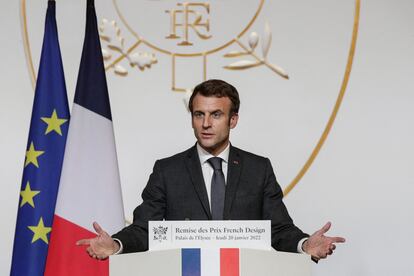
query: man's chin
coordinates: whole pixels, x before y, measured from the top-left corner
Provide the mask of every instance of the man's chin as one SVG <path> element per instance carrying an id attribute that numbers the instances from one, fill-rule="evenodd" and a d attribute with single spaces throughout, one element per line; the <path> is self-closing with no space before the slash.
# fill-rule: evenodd
<path id="1" fill-rule="evenodd" d="M 207 143 L 205 143 L 198 141 L 200 142 L 198 142 L 201 147 L 205 150 L 209 152 L 213 150 L 214 150 L 215 147 L 211 144 Z"/>
<path id="2" fill-rule="evenodd" d="M 198 144 L 206 151 L 214 155 L 218 154 L 222 150 L 225 148 L 224 144 L 218 144 L 212 141 L 208 141 L 198 140 Z"/>

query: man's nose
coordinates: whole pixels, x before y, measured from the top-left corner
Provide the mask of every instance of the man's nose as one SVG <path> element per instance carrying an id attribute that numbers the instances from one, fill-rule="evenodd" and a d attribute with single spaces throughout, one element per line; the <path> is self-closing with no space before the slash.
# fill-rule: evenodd
<path id="1" fill-rule="evenodd" d="M 211 121 L 210 116 L 206 115 L 208 116 L 204 116 L 203 121 L 203 128 L 207 128 L 211 127 Z"/>

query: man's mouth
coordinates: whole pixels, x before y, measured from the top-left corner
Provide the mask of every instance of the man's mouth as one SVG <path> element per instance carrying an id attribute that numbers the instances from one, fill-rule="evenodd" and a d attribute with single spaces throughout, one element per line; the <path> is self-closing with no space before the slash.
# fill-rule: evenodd
<path id="1" fill-rule="evenodd" d="M 209 138 L 213 136 L 215 134 L 209 133 L 201 133 L 201 136 L 204 138 Z"/>

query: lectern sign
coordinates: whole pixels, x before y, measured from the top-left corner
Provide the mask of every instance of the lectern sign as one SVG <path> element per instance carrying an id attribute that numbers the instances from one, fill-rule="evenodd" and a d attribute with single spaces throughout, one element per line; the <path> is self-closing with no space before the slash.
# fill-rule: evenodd
<path id="1" fill-rule="evenodd" d="M 150 221 L 148 230 L 149 234 L 149 250 L 163 250 L 179 248 L 243 248 L 267 250 L 271 249 L 271 240 L 270 221 L 235 221 Z"/>

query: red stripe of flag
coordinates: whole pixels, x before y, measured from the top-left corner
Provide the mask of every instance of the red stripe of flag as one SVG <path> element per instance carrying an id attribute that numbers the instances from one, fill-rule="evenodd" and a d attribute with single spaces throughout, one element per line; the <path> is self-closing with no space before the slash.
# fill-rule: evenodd
<path id="1" fill-rule="evenodd" d="M 91 238 L 97 235 L 75 224 L 56 215 L 54 216 L 53 229 L 48 254 L 46 270 L 44 276 L 50 276 L 58 275 L 61 276 L 74 276 L 78 275 L 99 276 L 105 276 L 109 274 L 109 260 L 97 260 L 90 257 L 85 251 L 85 247 L 77 246 L 75 244 L 80 238 Z"/>
<path id="2" fill-rule="evenodd" d="M 240 274 L 239 261 L 239 249 L 237 248 L 224 248 L 220 249 L 220 276 L 239 276 Z"/>

